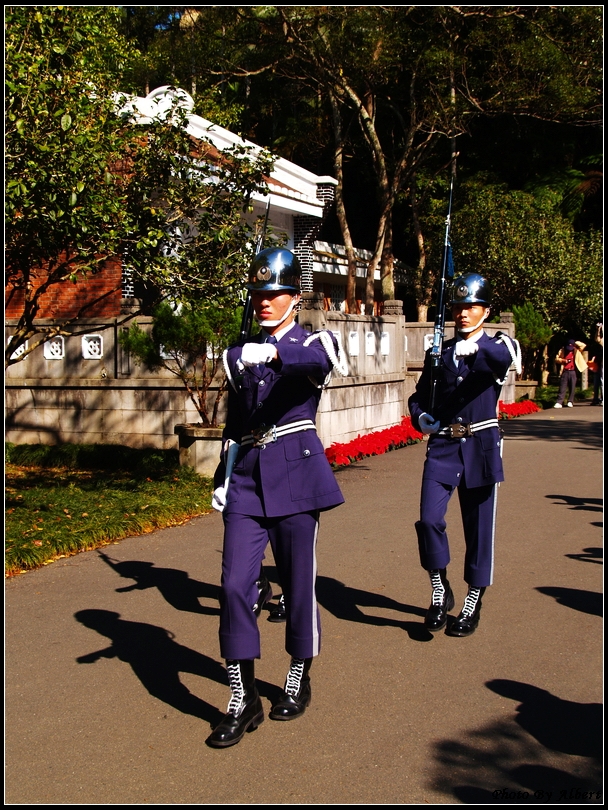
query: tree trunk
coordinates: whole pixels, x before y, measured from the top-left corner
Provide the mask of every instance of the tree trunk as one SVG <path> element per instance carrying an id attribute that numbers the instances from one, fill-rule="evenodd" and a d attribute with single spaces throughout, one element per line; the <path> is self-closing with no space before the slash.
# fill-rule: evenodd
<path id="1" fill-rule="evenodd" d="M 410 203 L 412 214 L 412 223 L 418 249 L 418 261 L 416 269 L 416 277 L 414 283 L 414 287 L 416 295 L 416 303 L 418 315 L 418 322 L 426 322 L 428 315 L 428 309 L 431 292 L 429 288 L 429 280 L 426 273 L 426 264 L 427 260 L 424 236 L 421 227 L 419 215 L 419 206 L 416 189 L 416 180 L 415 175 L 412 178 L 410 189 Z"/>
<path id="2" fill-rule="evenodd" d="M 390 221 L 387 224 L 387 231 L 384 243 L 381 261 L 381 279 L 382 301 L 395 300 L 394 265 L 394 257 L 392 249 L 392 225 Z"/>
<path id="3" fill-rule="evenodd" d="M 344 144 L 341 118 L 338 103 L 334 95 L 330 92 L 330 97 L 335 144 L 334 151 L 334 169 L 338 183 L 335 194 L 336 204 L 336 212 L 340 226 L 343 241 L 345 248 L 348 268 L 346 288 L 346 312 L 350 314 L 359 314 L 356 296 L 356 272 L 357 266 L 356 257 L 345 209 L 343 190 L 343 150 Z"/>
<path id="4" fill-rule="evenodd" d="M 419 323 L 426 322 L 428 321 L 428 305 L 419 303 L 417 305 L 417 313 L 418 317 L 417 319 Z"/>

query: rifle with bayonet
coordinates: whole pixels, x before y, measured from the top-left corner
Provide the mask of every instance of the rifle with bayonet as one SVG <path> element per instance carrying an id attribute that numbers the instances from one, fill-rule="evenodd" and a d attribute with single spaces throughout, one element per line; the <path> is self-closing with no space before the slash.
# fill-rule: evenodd
<path id="1" fill-rule="evenodd" d="M 242 345 L 250 339 L 251 335 L 253 316 L 253 306 L 252 302 L 251 291 L 248 290 L 245 301 L 239 336 L 239 343 Z M 257 255 L 263 248 L 267 228 L 270 206 L 270 195 L 267 204 L 263 226 L 257 240 L 255 255 Z"/>
<path id="2" fill-rule="evenodd" d="M 431 387 L 429 405 L 429 414 L 434 415 L 437 385 L 439 380 L 442 361 L 441 355 L 445 329 L 446 288 L 449 280 L 453 279 L 454 271 L 450 239 L 452 202 L 454 179 L 452 174 L 450 186 L 448 212 L 446 220 L 446 224 L 441 274 L 436 315 L 434 326 L 433 341 L 430 354 L 431 370 Z"/>

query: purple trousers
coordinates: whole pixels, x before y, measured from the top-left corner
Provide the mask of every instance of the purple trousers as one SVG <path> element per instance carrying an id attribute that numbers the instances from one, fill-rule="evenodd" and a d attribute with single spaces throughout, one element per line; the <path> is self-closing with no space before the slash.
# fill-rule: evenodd
<path id="1" fill-rule="evenodd" d="M 493 581 L 495 528 L 497 484 L 472 488 L 468 488 L 462 483 L 458 488 L 458 493 L 466 546 L 464 569 L 464 580 L 468 585 L 479 588 L 491 585 Z M 428 479 L 423 479 L 421 495 L 421 519 L 415 525 L 418 537 L 420 559 L 422 567 L 429 570 L 446 568 L 450 561 L 450 556 L 445 517 L 449 501 L 454 491 L 455 487 Z"/>
<path id="2" fill-rule="evenodd" d="M 319 521 L 319 511 L 310 512 L 275 518 L 249 516 L 226 511 L 224 515 L 224 541 L 220 605 L 220 625 L 219 634 L 221 655 L 224 659 L 247 660 L 260 658 L 260 636 L 255 615 L 252 608 L 257 599 L 256 581 L 268 542 L 270 542 L 286 604 L 285 648 L 289 655 L 298 658 L 312 658 L 320 651 L 320 617 L 315 595 L 316 565 L 316 545 Z"/>

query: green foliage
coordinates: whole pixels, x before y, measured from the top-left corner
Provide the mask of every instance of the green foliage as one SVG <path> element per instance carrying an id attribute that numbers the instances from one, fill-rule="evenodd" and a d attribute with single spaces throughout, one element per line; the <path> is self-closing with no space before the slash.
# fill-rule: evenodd
<path id="1" fill-rule="evenodd" d="M 536 389 L 534 400 L 544 411 L 553 407 L 558 397 L 559 389 L 559 385 L 550 385 L 542 386 L 538 385 Z M 593 398 L 593 388 L 582 389 L 577 386 L 575 393 L 575 402 L 584 402 Z"/>
<path id="2" fill-rule="evenodd" d="M 541 314 L 536 311 L 530 302 L 525 302 L 522 306 L 513 306 L 513 312 L 516 331 L 516 336 L 523 348 L 538 348 L 548 343 L 553 333 L 551 329 L 545 324 Z"/>
<path id="3" fill-rule="evenodd" d="M 10 7 L 6 16 L 6 269 L 9 298 L 23 305 L 23 312 L 6 352 L 6 365 L 24 358 L 11 355 L 29 339 L 29 351 L 58 333 L 65 324 L 46 327 L 35 324 L 42 296 L 52 287 L 103 270 L 104 260 L 113 255 L 124 256 L 136 277 L 154 288 L 218 300 L 235 297 L 254 249 L 243 216 L 254 190 L 259 190 L 273 162 L 266 152 L 255 158 L 240 146 L 218 155 L 193 142 L 184 127 L 185 115 L 179 108 L 144 125 L 128 115 L 118 116 L 119 91 L 132 89 L 120 77 L 131 75 L 138 53 L 119 32 L 123 17 L 119 7 Z"/>
<path id="4" fill-rule="evenodd" d="M 191 469 L 179 466 L 176 451 L 136 450 L 120 446 L 89 446 L 67 445 L 56 447 L 9 445 L 7 449 L 6 489 L 5 570 L 8 575 L 41 566 L 57 558 L 100 547 L 127 537 L 178 524 L 191 517 L 210 511 L 212 481 L 197 475 Z"/>
<path id="5" fill-rule="evenodd" d="M 482 176 L 468 183 L 464 205 L 457 212 L 458 227 L 453 233 L 455 260 L 459 272 L 483 272 L 493 283 L 495 308 L 505 311 L 529 303 L 551 329 L 556 330 L 565 324 L 577 327 L 584 334 L 590 332 L 591 325 L 601 318 L 603 281 L 602 244 L 601 234 L 596 231 L 577 233 L 570 222 L 559 212 L 559 198 L 547 195 L 537 198 L 528 193 L 486 183 Z"/>
<path id="6" fill-rule="evenodd" d="M 535 310 L 530 302 L 526 302 L 520 306 L 514 305 L 513 310 L 516 336 L 522 349 L 522 355 L 523 379 L 538 379 L 537 369 L 539 369 L 543 351 L 553 335 L 553 330 L 545 324 L 541 314 Z"/>
<path id="7" fill-rule="evenodd" d="M 557 194 L 560 198 L 560 211 L 565 217 L 576 225 L 585 224 L 593 214 L 594 209 L 599 209 L 602 203 L 603 179 L 603 155 L 585 157 L 580 168 L 571 167 L 556 169 L 527 183 L 525 189 L 538 197 Z"/>
<path id="8" fill-rule="evenodd" d="M 191 400 L 199 412 L 203 425 L 217 426 L 219 406 L 226 388 L 226 380 L 221 368 L 221 358 L 223 350 L 238 339 L 241 319 L 240 309 L 197 301 L 191 301 L 174 307 L 165 301 L 154 309 L 152 328 L 150 332 L 143 331 L 137 322 L 119 334 L 119 342 L 131 355 L 137 363 L 141 363 L 151 370 L 166 369 L 182 381 Z M 209 391 L 215 381 L 218 388 L 212 407 L 209 401 Z"/>
<path id="9" fill-rule="evenodd" d="M 21 444 L 5 443 L 5 459 L 7 463 L 24 467 L 55 468 L 64 468 L 68 470 L 86 469 L 104 471 L 134 471 L 138 473 L 149 472 L 160 475 L 168 474 L 179 467 L 179 456 L 177 451 L 171 451 L 152 449 L 136 449 L 120 445 L 108 445 L 98 444 L 92 445 L 70 444 L 53 445 L 37 444 Z"/>

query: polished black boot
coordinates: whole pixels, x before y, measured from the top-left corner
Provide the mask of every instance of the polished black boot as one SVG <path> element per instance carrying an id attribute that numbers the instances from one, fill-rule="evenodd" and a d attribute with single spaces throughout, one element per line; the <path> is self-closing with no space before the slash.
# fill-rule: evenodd
<path id="1" fill-rule="evenodd" d="M 285 598 L 282 594 L 277 604 L 270 609 L 270 613 L 268 617 L 268 621 L 277 623 L 286 621 L 286 617 Z"/>
<path id="2" fill-rule="evenodd" d="M 444 628 L 447 622 L 447 613 L 454 608 L 455 601 L 453 593 L 446 575 L 446 569 L 437 569 L 429 571 L 432 589 L 432 601 L 427 611 L 424 624 L 427 629 L 432 632 L 436 632 Z"/>
<path id="3" fill-rule="evenodd" d="M 262 565 L 258 579 L 256 580 L 257 596 L 257 600 L 253 607 L 253 611 L 257 617 L 259 616 L 263 607 L 272 597 L 272 589 L 269 581 L 264 572 L 263 566 Z"/>
<path id="4" fill-rule="evenodd" d="M 459 637 L 464 637 L 469 636 L 475 632 L 479 623 L 482 602 L 481 598 L 485 592 L 485 588 L 474 588 L 469 586 L 468 594 L 465 600 L 463 608 L 460 614 L 448 630 L 449 635 Z"/>
<path id="5" fill-rule="evenodd" d="M 292 658 L 282 697 L 272 709 L 269 716 L 274 720 L 291 720 L 302 715 L 311 700 L 311 690 L 309 672 L 313 658 L 304 659 Z"/>
<path id="6" fill-rule="evenodd" d="M 264 720 L 263 706 L 255 684 L 254 660 L 230 660 L 226 662 L 229 684 L 232 692 L 232 696 L 229 702 L 226 714 L 206 741 L 209 746 L 222 748 L 234 745 L 240 741 L 246 732 L 255 730 Z"/>

